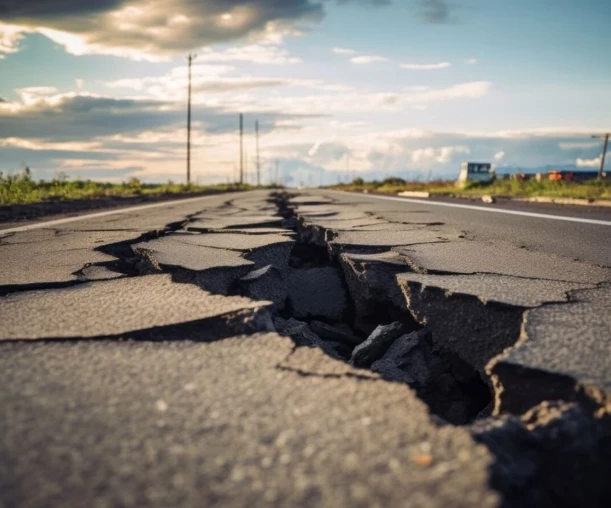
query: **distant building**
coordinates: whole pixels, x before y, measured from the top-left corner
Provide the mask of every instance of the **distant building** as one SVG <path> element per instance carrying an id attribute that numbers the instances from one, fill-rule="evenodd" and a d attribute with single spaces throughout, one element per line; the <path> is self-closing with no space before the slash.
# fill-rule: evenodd
<path id="1" fill-rule="evenodd" d="M 467 162 L 462 162 L 460 173 L 457 183 L 458 186 L 463 186 L 468 182 L 489 183 L 493 181 L 495 177 L 495 174 L 491 163 Z"/>

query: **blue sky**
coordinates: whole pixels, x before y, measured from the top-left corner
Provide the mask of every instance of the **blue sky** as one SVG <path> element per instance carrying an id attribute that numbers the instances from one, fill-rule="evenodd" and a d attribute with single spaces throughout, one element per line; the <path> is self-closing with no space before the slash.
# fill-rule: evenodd
<path id="1" fill-rule="evenodd" d="M 194 68 L 194 173 L 201 182 L 233 179 L 239 157 L 237 149 L 237 114 L 246 115 L 248 160 L 252 171 L 254 154 L 253 123 L 258 118 L 262 127 L 261 147 L 265 177 L 278 159 L 289 181 L 296 183 L 332 182 L 346 178 L 347 163 L 353 176 L 407 175 L 416 178 L 456 176 L 461 160 L 485 160 L 506 168 L 558 167 L 592 169 L 598 165 L 602 145 L 590 135 L 611 130 L 611 67 L 609 63 L 611 3 L 605 0 L 342 0 L 101 0 L 93 4 L 79 0 L 5 0 L 0 22 L 0 171 L 16 170 L 27 163 L 38 177 L 51 177 L 60 172 L 82 178 L 121 180 L 134 176 L 147 181 L 181 180 L 184 176 L 186 75 L 184 56 L 190 50 L 199 53 Z"/>

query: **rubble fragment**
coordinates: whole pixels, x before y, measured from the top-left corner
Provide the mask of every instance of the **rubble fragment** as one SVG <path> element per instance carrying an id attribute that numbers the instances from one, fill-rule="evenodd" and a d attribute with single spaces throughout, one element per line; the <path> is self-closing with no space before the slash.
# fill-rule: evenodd
<path id="1" fill-rule="evenodd" d="M 514 507 L 548 507 L 607 506 L 611 495 L 611 484 L 609 480 L 609 465 L 611 461 L 611 427 L 608 415 L 604 418 L 596 418 L 576 404 L 545 401 L 520 417 L 507 415 L 477 421 L 471 429 L 474 438 L 486 445 L 496 459 L 491 466 L 491 486 L 503 495 L 504 505 Z"/>
<path id="2" fill-rule="evenodd" d="M 310 322 L 311 329 L 323 339 L 327 340 L 340 342 L 355 346 L 363 342 L 363 339 L 355 335 L 352 329 L 347 325 L 340 323 L 335 323 L 332 325 L 319 321 L 314 320 Z"/>
<path id="3" fill-rule="evenodd" d="M 383 357 L 383 356 L 396 339 L 400 337 L 405 331 L 404 325 L 399 322 L 395 322 L 388 325 L 379 325 L 364 342 L 355 348 L 350 361 L 351 364 L 357 367 L 366 368 L 371 366 L 373 362 Z"/>

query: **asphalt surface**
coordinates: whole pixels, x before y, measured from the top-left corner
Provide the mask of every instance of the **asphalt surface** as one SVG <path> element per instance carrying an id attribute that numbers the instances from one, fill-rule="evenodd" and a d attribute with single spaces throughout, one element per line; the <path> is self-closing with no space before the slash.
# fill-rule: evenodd
<path id="1" fill-rule="evenodd" d="M 390 219 L 407 220 L 418 220 L 428 222 L 442 222 L 448 226 L 458 228 L 466 232 L 470 239 L 496 242 L 501 241 L 509 242 L 518 247 L 522 246 L 543 253 L 557 254 L 572 259 L 579 259 L 606 266 L 611 266 L 611 250 L 609 246 L 609 227 L 593 224 L 585 224 L 499 213 L 487 213 L 479 210 L 459 208 L 446 208 L 433 205 L 424 200 L 420 203 L 388 201 L 371 196 L 333 192 L 329 194 L 340 203 L 358 203 L 370 209 L 373 213 L 382 212 Z M 545 204 L 508 203 L 487 205 L 479 201 L 468 205 L 500 210 L 517 211 L 545 214 L 561 217 L 601 220 L 611 222 L 611 209 L 605 209 L 576 206 L 556 206 Z M 461 201 L 439 200 L 451 204 L 466 204 Z"/>
<path id="2" fill-rule="evenodd" d="M 610 254 L 607 239 L 608 226 L 397 201 L 317 190 L 273 198 L 263 191 L 218 196 L 45 224 L 33 229 L 0 231 L 0 458 L 0 506 L 604 506 L 611 493 L 605 477 L 611 455 L 610 398 L 611 387 Z M 355 346 L 376 362 L 368 368 L 353 367 Z M 597 220 L 611 220 L 611 214 L 596 212 Z"/>

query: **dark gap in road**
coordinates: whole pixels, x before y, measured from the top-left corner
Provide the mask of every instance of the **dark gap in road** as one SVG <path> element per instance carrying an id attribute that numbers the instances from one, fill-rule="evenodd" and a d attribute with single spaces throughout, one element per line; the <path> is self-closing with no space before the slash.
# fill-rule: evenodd
<path id="1" fill-rule="evenodd" d="M 4 297 L 13 293 L 42 290 L 58 289 L 69 288 L 83 283 L 85 281 L 79 280 L 72 280 L 70 281 L 58 282 L 38 283 L 11 285 L 6 285 L 0 286 L 0 297 Z"/>
<path id="2" fill-rule="evenodd" d="M 297 240 L 291 252 L 289 266 L 288 296 L 284 306 L 277 312 L 274 322 L 279 332 L 291 336 L 298 347 L 318 347 L 331 357 L 348 362 L 356 367 L 372 370 L 388 381 L 404 383 L 410 386 L 429 407 L 432 412 L 450 423 L 460 425 L 470 423 L 492 403 L 491 391 L 478 372 L 454 352 L 434 345 L 430 331 L 418 323 L 409 312 L 387 299 L 384 292 L 372 292 L 366 304 L 357 308 L 337 251 L 328 245 L 334 236 L 334 232 L 324 228 L 306 225 L 291 207 L 289 194 L 276 194 L 273 198 L 279 213 L 297 234 Z M 380 253 L 388 249 L 373 248 L 371 253 Z"/>
<path id="3" fill-rule="evenodd" d="M 70 343 L 96 341 L 123 341 L 156 342 L 176 341 L 211 342 L 219 341 L 240 335 L 250 335 L 261 332 L 259 320 L 269 320 L 269 316 L 259 310 L 254 312 L 248 311 L 236 311 L 225 314 L 193 321 L 159 326 L 112 335 L 105 335 L 86 337 L 54 337 L 50 336 L 43 339 L 26 339 L 17 337 L 9 339 L 3 339 L 1 344 L 16 343 Z"/>

